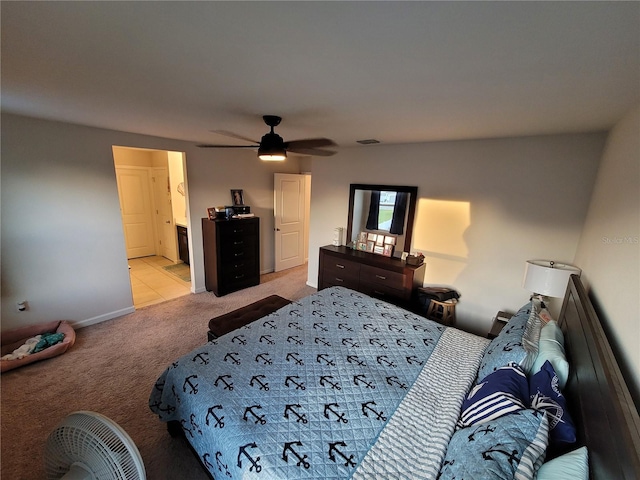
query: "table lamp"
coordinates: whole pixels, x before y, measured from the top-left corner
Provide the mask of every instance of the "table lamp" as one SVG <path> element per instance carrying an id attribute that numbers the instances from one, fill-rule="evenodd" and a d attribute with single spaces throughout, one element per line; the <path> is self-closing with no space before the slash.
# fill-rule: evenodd
<path id="1" fill-rule="evenodd" d="M 552 297 L 556 297 L 560 298 L 564 297 L 570 275 L 575 274 L 580 275 L 582 271 L 578 268 L 570 265 L 544 260 L 527 260 L 522 286 L 529 291 L 533 292 L 533 296 L 537 296 L 544 302 L 545 298 Z"/>

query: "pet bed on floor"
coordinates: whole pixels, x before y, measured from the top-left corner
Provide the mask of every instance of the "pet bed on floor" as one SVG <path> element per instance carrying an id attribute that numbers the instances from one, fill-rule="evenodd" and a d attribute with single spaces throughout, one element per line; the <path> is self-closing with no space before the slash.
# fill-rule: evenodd
<path id="1" fill-rule="evenodd" d="M 20 347 L 30 338 L 47 333 L 60 333 L 64 334 L 64 339 L 60 342 L 46 348 L 36 353 L 32 353 L 18 359 L 6 360 L 1 360 L 1 372 L 5 372 L 40 360 L 51 358 L 64 353 L 75 343 L 75 331 L 69 322 L 56 320 L 51 322 L 19 328 L 1 333 L 1 352 L 2 356 L 9 354 Z"/>

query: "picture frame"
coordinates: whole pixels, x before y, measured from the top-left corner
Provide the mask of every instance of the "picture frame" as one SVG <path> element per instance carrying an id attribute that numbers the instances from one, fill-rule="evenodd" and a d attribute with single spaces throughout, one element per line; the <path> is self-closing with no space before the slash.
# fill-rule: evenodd
<path id="1" fill-rule="evenodd" d="M 390 244 L 385 244 L 383 248 L 383 252 L 382 255 L 387 257 L 391 257 L 393 254 L 394 249 L 394 245 Z"/>
<path id="2" fill-rule="evenodd" d="M 214 207 L 208 207 L 207 209 L 208 219 L 211 220 L 215 220 L 217 216 L 216 208 Z"/>
<path id="3" fill-rule="evenodd" d="M 241 189 L 230 189 L 232 201 L 233 206 L 239 206 L 244 205 L 243 190 Z"/>

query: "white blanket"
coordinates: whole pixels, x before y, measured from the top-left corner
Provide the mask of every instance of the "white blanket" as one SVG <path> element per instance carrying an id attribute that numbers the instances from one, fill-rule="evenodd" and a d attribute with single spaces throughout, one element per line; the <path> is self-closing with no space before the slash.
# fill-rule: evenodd
<path id="1" fill-rule="evenodd" d="M 453 433 L 463 399 L 475 379 L 483 353 L 489 340 L 451 328 L 447 328 L 415 383 L 352 476 L 353 480 L 372 479 L 404 479 L 411 480 L 436 478 L 445 455 L 450 437 Z"/>

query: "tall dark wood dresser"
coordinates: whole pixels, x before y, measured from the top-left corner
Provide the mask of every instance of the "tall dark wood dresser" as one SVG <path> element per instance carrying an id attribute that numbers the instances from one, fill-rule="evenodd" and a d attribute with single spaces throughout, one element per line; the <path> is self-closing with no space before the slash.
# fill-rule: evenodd
<path id="1" fill-rule="evenodd" d="M 205 281 L 206 290 L 211 291 L 217 296 L 222 296 L 260 283 L 259 268 L 260 262 L 259 221 L 258 217 L 224 220 L 222 219 L 210 220 L 206 218 L 202 218 L 203 245 L 204 249 Z"/>

